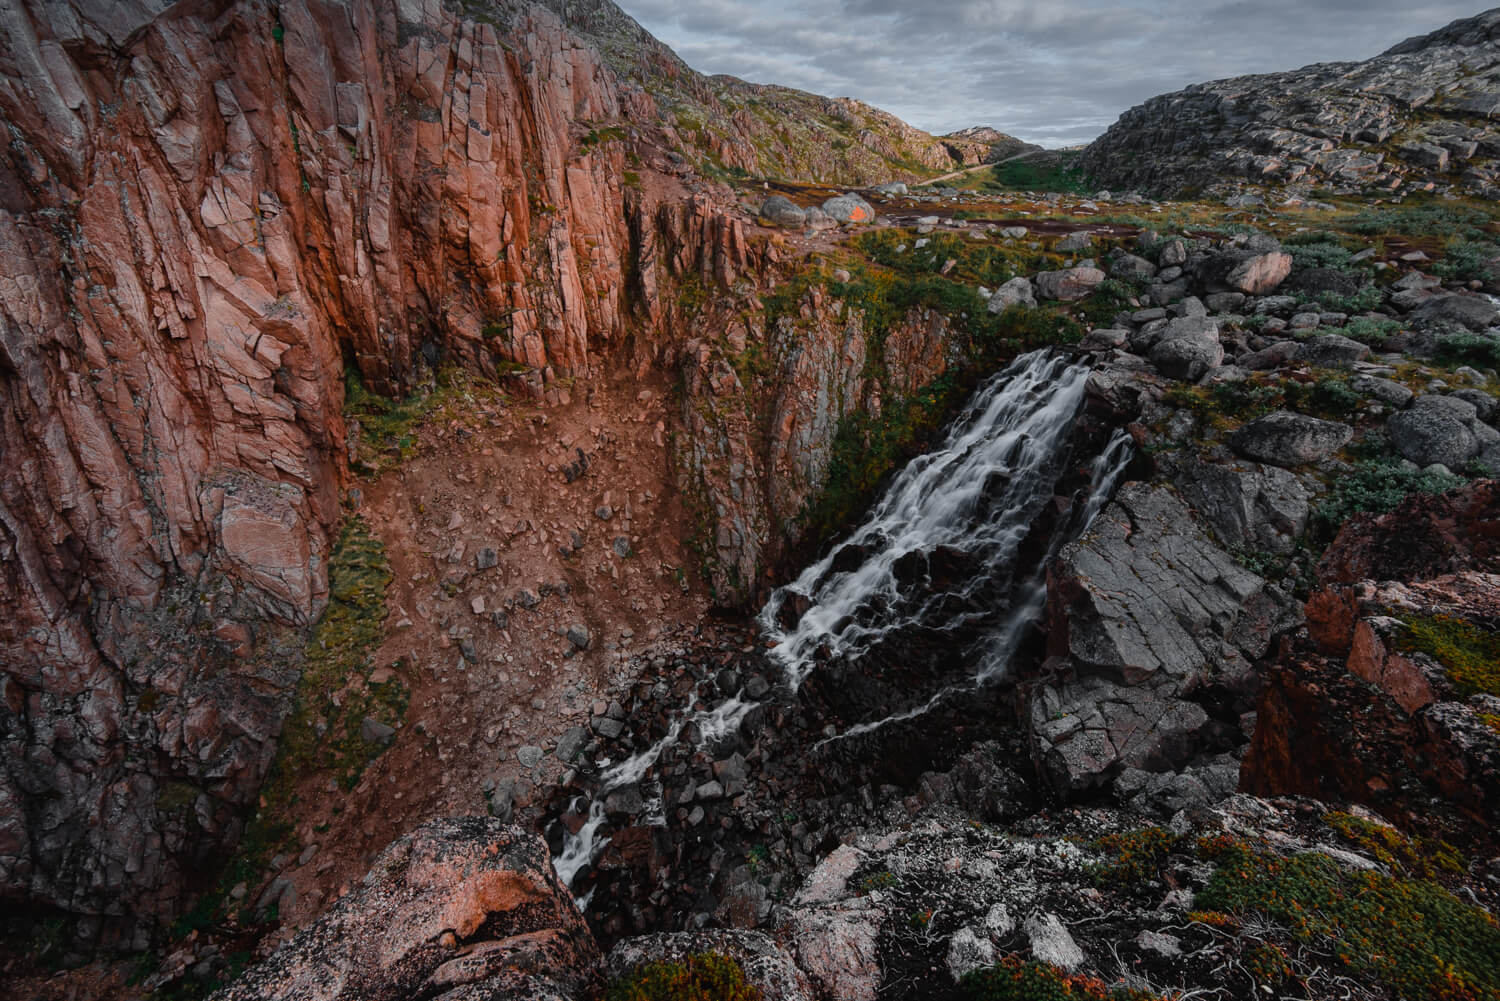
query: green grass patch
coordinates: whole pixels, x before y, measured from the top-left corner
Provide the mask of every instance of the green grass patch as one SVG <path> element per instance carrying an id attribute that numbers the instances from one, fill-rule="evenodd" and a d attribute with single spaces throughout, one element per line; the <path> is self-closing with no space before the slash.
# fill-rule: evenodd
<path id="1" fill-rule="evenodd" d="M 1456 475 L 1426 472 L 1404 468 L 1390 461 L 1366 460 L 1355 463 L 1352 470 L 1337 477 L 1331 485 L 1330 493 L 1316 511 L 1315 518 L 1322 532 L 1330 538 L 1349 517 L 1362 513 L 1384 514 L 1394 510 L 1409 496 L 1420 493 L 1439 494 L 1463 485 L 1468 480 Z"/>
<path id="2" fill-rule="evenodd" d="M 1402 649 L 1428 654 L 1444 666 L 1449 680 L 1464 697 L 1476 694 L 1500 695 L 1500 636 L 1473 623 L 1445 615 L 1436 615 L 1428 617 L 1413 616 L 1403 620 L 1406 627 L 1398 642 Z"/>
<path id="3" fill-rule="evenodd" d="M 605 1001 L 761 1001 L 762 993 L 746 980 L 743 969 L 736 960 L 719 953 L 705 952 L 690 955 L 680 962 L 654 962 L 645 964 L 610 985 L 604 995 Z"/>
<path id="4" fill-rule="evenodd" d="M 1470 239 L 1482 239 L 1485 229 L 1494 223 L 1500 211 L 1473 203 L 1458 203 L 1417 202 L 1398 206 L 1370 207 L 1336 220 L 1334 224 L 1348 232 L 1363 235 L 1397 234 L 1406 236 L 1459 237 Z"/>
<path id="5" fill-rule="evenodd" d="M 1371 872 L 1346 872 L 1330 857 L 1316 852 L 1285 857 L 1254 845 L 1225 838 L 1213 851 L 1218 867 L 1195 903 L 1199 908 L 1236 915 L 1261 914 L 1286 927 L 1295 940 L 1332 953 L 1347 968 L 1373 977 L 1398 997 L 1500 1000 L 1500 927 L 1492 915 L 1461 900 L 1436 883 Z"/>
<path id="6" fill-rule="evenodd" d="M 1500 340 L 1483 333 L 1461 331 L 1442 335 L 1437 340 L 1435 347 L 1435 356 L 1439 362 L 1451 365 L 1468 365 L 1483 368 L 1500 367 Z"/>
<path id="7" fill-rule="evenodd" d="M 1003 958 L 995 965 L 970 972 L 961 979 L 960 986 L 962 996 L 971 1001 L 1148 1001 L 1158 996 L 1121 986 L 1112 986 L 1093 976 L 1069 973 L 1054 966 L 1012 954 Z"/>
<path id="8" fill-rule="evenodd" d="M 1334 811 L 1324 814 L 1323 821 L 1342 838 L 1398 874 L 1416 878 L 1434 879 L 1442 873 L 1463 874 L 1466 870 L 1462 857 L 1453 846 L 1440 840 L 1408 835 L 1389 825 L 1367 820 L 1346 812 Z"/>
<path id="9" fill-rule="evenodd" d="M 1020 191 L 1085 195 L 1091 190 L 1087 177 L 1080 168 L 1074 166 L 1077 154 L 1059 153 L 1051 156 L 1007 161 L 995 165 L 980 185 L 981 190 L 1005 192 Z"/>

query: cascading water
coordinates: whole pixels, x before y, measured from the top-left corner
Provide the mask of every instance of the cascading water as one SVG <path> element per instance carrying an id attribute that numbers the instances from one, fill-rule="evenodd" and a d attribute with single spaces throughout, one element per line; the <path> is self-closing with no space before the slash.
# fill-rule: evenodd
<path id="1" fill-rule="evenodd" d="M 998 678 L 1016 640 L 1040 608 L 1035 588 L 1022 586 L 1006 613 L 993 598 L 1014 576 L 1016 557 L 1063 471 L 1067 443 L 1083 401 L 1088 368 L 1043 350 L 1022 357 L 975 395 L 938 449 L 911 462 L 899 475 L 864 524 L 843 543 L 773 595 L 760 616 L 762 627 L 775 644 L 771 652 L 796 689 L 822 658 L 856 660 L 888 638 L 919 628 L 959 633 L 984 618 L 995 619 L 984 640 L 981 674 Z M 1121 432 L 1096 462 L 1084 521 L 1098 511 L 1128 457 L 1127 439 Z M 955 589 L 931 589 L 927 576 L 910 572 L 913 561 L 938 552 L 960 555 L 969 572 Z M 1083 528 L 1076 516 L 1054 536 L 1048 555 Z M 794 605 L 804 609 L 793 625 L 784 624 L 785 612 Z M 1027 583 L 1041 584 L 1046 559 Z"/>
<path id="2" fill-rule="evenodd" d="M 1111 494 L 1130 457 L 1129 437 L 1119 431 L 1093 462 L 1085 497 L 1050 531 L 1044 552 L 1024 576 L 1017 576 L 1017 559 L 1067 467 L 1068 443 L 1083 402 L 1088 368 L 1047 350 L 1024 355 L 977 392 L 937 449 L 914 460 L 900 473 L 865 522 L 847 540 L 773 595 L 759 618 L 790 692 L 796 692 L 825 657 L 856 661 L 887 638 L 916 629 L 980 635 L 980 642 L 969 651 L 976 666 L 967 688 L 1003 677 L 1018 644 L 1044 608 L 1046 567 L 1061 546 L 1084 531 Z M 654 745 L 603 771 L 581 827 L 566 835 L 554 865 L 569 887 L 609 841 L 601 835 L 607 821 L 606 801 L 611 793 L 642 781 L 667 749 L 690 727 L 706 745 L 734 732 L 757 704 L 742 692 L 712 710 L 684 713 Z M 844 738 L 924 713 L 958 688 L 949 686 L 917 708 L 845 731 Z M 962 579 L 934 582 L 933 558 L 956 560 L 963 566 Z M 793 624 L 785 621 L 794 606 L 802 611 Z"/>

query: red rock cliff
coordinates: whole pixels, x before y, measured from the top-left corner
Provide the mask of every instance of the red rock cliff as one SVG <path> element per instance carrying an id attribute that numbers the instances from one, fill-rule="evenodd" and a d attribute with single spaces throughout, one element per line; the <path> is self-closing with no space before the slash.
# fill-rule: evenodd
<path id="1" fill-rule="evenodd" d="M 0 8 L 0 110 L 10 129 L 0 168 L 0 738 L 0 888 L 98 915 L 171 913 L 182 874 L 228 834 L 266 771 L 296 674 L 296 630 L 315 620 L 326 598 L 325 560 L 346 469 L 342 376 L 347 360 L 377 389 L 399 392 L 437 355 L 483 370 L 514 360 L 550 377 L 585 374 L 624 336 L 627 260 L 643 290 L 684 269 L 724 282 L 746 264 L 739 224 L 698 205 L 669 211 L 625 182 L 625 141 L 587 137 L 596 126 L 616 125 L 623 137 L 655 122 L 651 98 L 618 80 L 548 9 L 510 2 L 463 19 L 438 0 L 314 0 L 103 3 L 26 1 Z"/>

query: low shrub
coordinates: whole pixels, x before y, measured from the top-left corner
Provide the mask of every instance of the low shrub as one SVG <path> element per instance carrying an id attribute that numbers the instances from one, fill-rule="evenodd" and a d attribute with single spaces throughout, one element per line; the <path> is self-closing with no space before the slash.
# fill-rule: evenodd
<path id="1" fill-rule="evenodd" d="M 746 981 L 743 969 L 737 961 L 720 953 L 707 952 L 690 955 L 680 962 L 654 962 L 642 965 L 628 975 L 611 984 L 604 996 L 605 1001 L 761 1001 L 762 993 Z"/>
<path id="2" fill-rule="evenodd" d="M 1407 469 L 1392 462 L 1362 461 L 1355 464 L 1352 470 L 1336 479 L 1327 497 L 1317 509 L 1315 519 L 1323 533 L 1331 537 L 1348 518 L 1360 513 L 1384 514 L 1394 510 L 1409 496 L 1416 493 L 1443 493 L 1468 482 L 1460 476 Z"/>
<path id="3" fill-rule="evenodd" d="M 1049 964 L 1024 959 L 1016 955 L 1009 955 L 993 966 L 973 971 L 965 975 L 960 984 L 963 996 L 974 1001 L 1149 1001 L 1157 996 L 1121 986 L 1111 986 L 1096 977 L 1069 973 Z"/>

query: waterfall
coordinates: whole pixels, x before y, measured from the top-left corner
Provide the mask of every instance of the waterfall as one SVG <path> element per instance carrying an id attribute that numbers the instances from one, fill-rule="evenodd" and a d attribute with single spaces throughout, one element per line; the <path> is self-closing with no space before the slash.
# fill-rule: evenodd
<path id="1" fill-rule="evenodd" d="M 1083 404 L 1088 368 L 1045 349 L 1021 357 L 974 394 L 939 446 L 905 466 L 863 523 L 846 540 L 772 596 L 758 618 L 791 693 L 797 691 L 824 657 L 855 661 L 885 639 L 913 629 L 979 632 L 979 644 L 968 651 L 977 668 L 963 684 L 944 688 L 916 708 L 856 726 L 832 739 L 841 739 L 924 714 L 950 695 L 1004 677 L 1017 646 L 1045 607 L 1045 570 L 1062 545 L 1082 533 L 1110 496 L 1131 456 L 1129 436 L 1119 430 L 1091 465 L 1087 493 L 1050 532 L 1043 557 L 1025 569 L 1016 560 L 1067 467 L 1069 437 Z M 568 834 L 554 864 L 564 883 L 570 886 L 609 841 L 602 838 L 608 793 L 640 781 L 690 724 L 708 744 L 737 729 L 756 704 L 741 693 L 716 708 L 682 715 L 656 744 L 605 770 L 579 831 Z M 961 562 L 963 579 L 934 586 L 929 559 L 944 553 Z M 790 625 L 787 614 L 801 609 Z"/>

